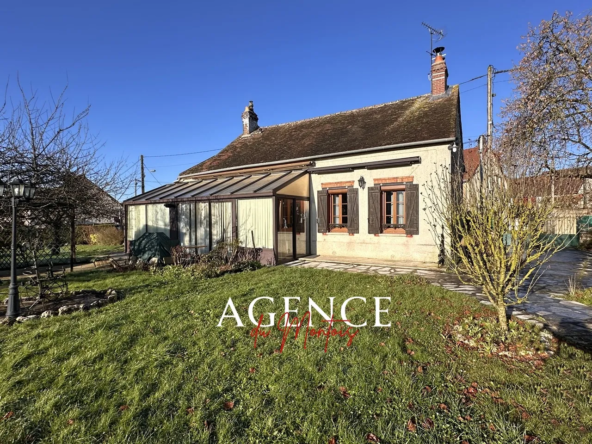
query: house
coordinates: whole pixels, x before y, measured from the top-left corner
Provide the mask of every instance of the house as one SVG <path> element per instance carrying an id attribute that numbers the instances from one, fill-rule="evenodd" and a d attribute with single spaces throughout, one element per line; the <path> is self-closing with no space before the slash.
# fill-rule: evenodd
<path id="1" fill-rule="evenodd" d="M 480 150 L 479 146 L 463 150 L 464 167 L 462 179 L 463 185 L 463 194 L 466 199 L 473 195 L 478 197 L 482 184 L 485 185 L 486 189 L 490 186 L 487 182 L 494 180 L 504 184 L 505 180 L 499 157 L 485 146 Z"/>
<path id="2" fill-rule="evenodd" d="M 431 93 L 389 103 L 273 126 L 259 126 L 259 119 L 251 101 L 242 114 L 243 133 L 214 156 L 182 172 L 177 181 L 124 201 L 127 224 L 127 241 L 136 239 L 144 233 L 161 231 L 184 245 L 201 253 L 208 252 L 218 241 L 238 238 L 245 247 L 262 249 L 262 263 L 281 263 L 309 255 L 431 262 L 437 262 L 438 247 L 425 220 L 425 209 L 420 195 L 431 174 L 442 165 L 448 166 L 456 178 L 450 185 L 460 190 L 462 169 L 462 134 L 459 87 L 447 85 L 448 71 L 444 58 L 440 52 L 432 63 Z"/>

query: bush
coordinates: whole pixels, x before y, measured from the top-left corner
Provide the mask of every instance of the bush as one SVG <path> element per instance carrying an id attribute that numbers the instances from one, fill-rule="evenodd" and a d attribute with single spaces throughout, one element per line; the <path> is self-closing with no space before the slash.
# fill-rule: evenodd
<path id="1" fill-rule="evenodd" d="M 123 242 L 123 230 L 119 230 L 111 225 L 93 225 L 91 226 L 78 226 L 76 229 L 76 235 L 77 243 L 83 245 L 87 244 L 94 245 L 121 245 Z"/>

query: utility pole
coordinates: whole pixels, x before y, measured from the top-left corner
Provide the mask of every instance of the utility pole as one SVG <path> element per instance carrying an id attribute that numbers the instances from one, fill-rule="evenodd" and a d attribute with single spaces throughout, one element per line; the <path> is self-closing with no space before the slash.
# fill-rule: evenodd
<path id="1" fill-rule="evenodd" d="M 141 170 L 141 193 L 144 194 L 145 192 L 145 181 L 144 162 L 144 156 L 142 155 L 140 156 Z"/>
<path id="2" fill-rule="evenodd" d="M 493 120 L 493 89 L 492 87 L 493 83 L 494 67 L 489 64 L 487 72 L 487 141 L 487 150 L 491 150 L 492 146 Z"/>

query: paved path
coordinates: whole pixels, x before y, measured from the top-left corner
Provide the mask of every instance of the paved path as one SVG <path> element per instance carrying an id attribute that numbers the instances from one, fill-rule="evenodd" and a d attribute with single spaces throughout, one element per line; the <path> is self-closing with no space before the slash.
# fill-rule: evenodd
<path id="1" fill-rule="evenodd" d="M 573 250 L 566 250 L 557 254 L 544 270 L 525 303 L 509 307 L 509 314 L 518 318 L 547 328 L 559 337 L 579 347 L 592 350 L 592 307 L 576 302 L 563 300 L 557 296 L 567 293 L 569 279 L 575 275 L 579 287 L 584 288 L 592 287 L 592 254 Z M 431 268 L 408 267 L 403 265 L 374 265 L 366 263 L 355 263 L 355 259 L 334 261 L 330 258 L 305 258 L 286 264 L 286 266 L 323 269 L 356 273 L 387 275 L 391 276 L 411 273 L 425 277 L 431 283 L 447 289 L 472 296 L 485 305 L 491 305 L 480 289 L 474 286 L 462 284 L 455 275 Z"/>

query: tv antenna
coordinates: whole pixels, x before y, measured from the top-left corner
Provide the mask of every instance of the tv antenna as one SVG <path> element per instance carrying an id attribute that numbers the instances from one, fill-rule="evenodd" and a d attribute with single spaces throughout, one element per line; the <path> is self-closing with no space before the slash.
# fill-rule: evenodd
<path id="1" fill-rule="evenodd" d="M 429 31 L 430 35 L 430 49 L 429 53 L 430 57 L 430 66 L 431 68 L 432 58 L 435 54 L 434 49 L 434 43 L 442 40 L 445 36 L 444 30 L 438 30 L 424 22 L 420 23 Z"/>

